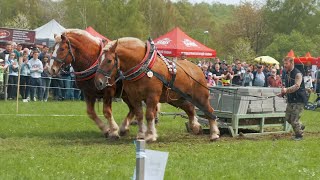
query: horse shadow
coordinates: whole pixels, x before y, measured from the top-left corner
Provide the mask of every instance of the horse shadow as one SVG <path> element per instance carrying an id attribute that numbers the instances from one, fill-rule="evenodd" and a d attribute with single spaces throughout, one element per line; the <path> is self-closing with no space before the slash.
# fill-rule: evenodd
<path id="1" fill-rule="evenodd" d="M 130 136 L 120 137 L 120 139 L 113 139 L 104 137 L 99 131 L 94 131 L 87 130 L 83 131 L 71 131 L 49 132 L 25 132 L 9 134 L 7 133 L 1 133 L 0 131 L 0 139 L 15 138 L 37 138 L 41 140 L 47 141 L 51 144 L 58 145 L 80 145 L 78 144 L 84 145 L 105 144 L 110 145 L 131 144 L 135 139 L 135 137 Z"/>

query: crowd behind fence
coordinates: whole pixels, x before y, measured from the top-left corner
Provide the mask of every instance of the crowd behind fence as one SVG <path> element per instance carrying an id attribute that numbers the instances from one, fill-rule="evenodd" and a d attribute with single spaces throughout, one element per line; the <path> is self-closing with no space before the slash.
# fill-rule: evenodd
<path id="1" fill-rule="evenodd" d="M 76 87 L 74 72 L 72 66 L 67 66 L 61 69 L 59 75 L 53 76 L 49 73 L 51 54 L 48 47 L 44 46 L 41 51 L 36 48 L 30 51 L 27 47 L 23 49 L 22 45 L 17 45 L 11 42 L 7 42 L 5 51 L 0 52 L 0 99 L 7 100 L 21 98 L 25 102 L 38 100 L 39 101 L 47 101 L 49 98 L 55 100 L 78 100 L 83 99 L 83 93 Z M 229 64 L 225 61 L 218 58 L 202 60 L 198 62 L 198 66 L 202 69 L 206 79 L 208 87 L 217 86 L 248 86 L 271 87 L 283 87 L 286 72 L 283 68 L 275 64 L 271 65 L 263 64 L 248 64 L 244 61 L 237 59 L 233 62 Z M 304 75 L 304 81 L 306 88 L 320 93 L 320 71 L 309 66 L 303 66 L 301 70 Z M 182 60 L 186 57 L 181 57 Z"/>
<path id="2" fill-rule="evenodd" d="M 0 94 L 2 99 L 8 100 L 20 98 L 21 97 L 24 102 L 39 100 L 37 101 L 47 101 L 49 97 L 55 100 L 78 100 L 83 98 L 81 91 L 76 86 L 75 79 L 72 66 L 67 66 L 62 69 L 58 75 L 52 76 L 50 73 L 50 63 L 51 53 L 46 45 L 42 47 L 41 51 L 37 48 L 27 49 L 29 48 L 23 48 L 23 45 L 19 44 L 18 45 L 13 42 L 7 42 L 4 52 L 0 52 Z"/>
<path id="3" fill-rule="evenodd" d="M 246 86 L 269 87 L 276 87 L 280 88 L 284 87 L 286 73 L 284 68 L 276 64 L 247 64 L 246 62 L 236 59 L 233 63 L 229 64 L 225 61 L 220 61 L 220 58 L 215 58 L 214 61 L 206 60 L 201 61 L 197 64 L 202 70 L 205 76 L 209 87 L 216 86 Z M 302 65 L 299 70 L 305 75 L 303 81 L 305 84 L 305 88 L 310 92 L 314 91 L 315 92 L 320 93 L 320 71 L 316 68 L 310 66 L 306 66 Z"/>
<path id="4" fill-rule="evenodd" d="M 17 98 L 21 98 L 23 102 L 36 101 L 48 101 L 49 99 L 54 100 L 60 101 L 67 100 L 83 100 L 83 94 L 80 89 L 77 88 L 74 77 L 70 79 L 66 78 L 45 77 L 41 77 L 41 82 L 39 86 L 33 86 L 30 81 L 30 76 L 23 76 L 25 77 L 20 76 L 20 82 L 14 83 L 9 83 L 9 73 L 5 72 L 3 75 L 3 80 L 0 85 L 0 99 L 9 100 L 14 100 Z M 33 94 L 31 97 L 31 92 Z"/>

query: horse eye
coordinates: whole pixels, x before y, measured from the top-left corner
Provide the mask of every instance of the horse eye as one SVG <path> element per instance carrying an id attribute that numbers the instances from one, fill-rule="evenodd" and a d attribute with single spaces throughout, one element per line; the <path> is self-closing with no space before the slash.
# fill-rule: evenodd
<path id="1" fill-rule="evenodd" d="M 59 48 L 60 51 L 64 51 L 64 48 Z"/>
<path id="2" fill-rule="evenodd" d="M 109 65 L 112 61 L 113 60 L 108 60 L 107 62 Z"/>

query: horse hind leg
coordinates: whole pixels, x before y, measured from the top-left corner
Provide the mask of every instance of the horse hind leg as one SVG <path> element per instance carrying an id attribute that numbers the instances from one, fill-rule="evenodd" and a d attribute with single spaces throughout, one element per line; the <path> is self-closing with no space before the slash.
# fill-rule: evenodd
<path id="1" fill-rule="evenodd" d="M 185 100 L 178 100 L 180 101 L 171 102 L 169 103 L 175 106 L 180 108 L 185 111 L 188 116 L 189 121 L 188 125 L 192 132 L 194 134 L 198 135 L 203 133 L 200 123 L 198 121 L 197 117 L 195 115 L 195 109 L 194 105 L 189 102 Z"/>
<path id="2" fill-rule="evenodd" d="M 110 127 L 109 130 L 109 137 L 112 139 L 119 139 L 120 135 L 119 137 L 119 128 L 117 124 L 114 119 L 113 115 L 112 114 L 111 104 L 112 100 L 111 98 L 107 98 L 104 103 L 103 112 L 103 113 L 105 117 L 108 121 Z"/>
<path id="3" fill-rule="evenodd" d="M 209 119 L 210 133 L 210 141 L 214 141 L 219 139 L 219 134 L 220 134 L 217 123 L 217 120 Z"/>
<path id="4" fill-rule="evenodd" d="M 95 99 L 95 98 L 90 97 L 86 96 L 87 113 L 90 118 L 91 119 L 92 119 L 102 132 L 106 138 L 107 138 L 109 134 L 109 130 L 108 128 L 101 120 L 97 115 L 94 109 Z"/>
<path id="5" fill-rule="evenodd" d="M 217 117 L 216 119 L 212 119 L 212 117 L 209 117 L 207 114 L 208 121 L 209 119 L 210 135 L 210 141 L 214 141 L 219 139 L 219 135 L 220 133 L 218 128 Z M 206 109 L 208 113 L 213 114 L 214 112 L 213 108 L 211 107 L 209 102 L 207 102 L 205 108 Z"/>
<path id="6" fill-rule="evenodd" d="M 161 103 L 158 103 L 157 106 L 155 116 L 155 124 L 158 124 L 159 122 L 159 112 L 161 112 Z"/>

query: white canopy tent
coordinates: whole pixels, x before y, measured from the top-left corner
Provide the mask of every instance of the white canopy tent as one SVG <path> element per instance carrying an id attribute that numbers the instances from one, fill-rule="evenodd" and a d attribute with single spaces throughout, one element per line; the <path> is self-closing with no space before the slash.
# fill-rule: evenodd
<path id="1" fill-rule="evenodd" d="M 64 30 L 65 32 L 65 28 L 59 24 L 56 20 L 52 19 L 51 21 L 44 25 L 40 27 L 35 29 L 34 31 L 36 31 L 36 44 L 40 44 L 49 46 L 50 47 L 54 45 L 54 34 L 61 34 Z"/>

